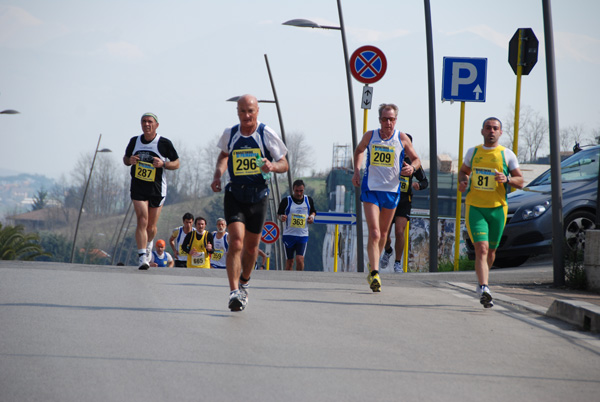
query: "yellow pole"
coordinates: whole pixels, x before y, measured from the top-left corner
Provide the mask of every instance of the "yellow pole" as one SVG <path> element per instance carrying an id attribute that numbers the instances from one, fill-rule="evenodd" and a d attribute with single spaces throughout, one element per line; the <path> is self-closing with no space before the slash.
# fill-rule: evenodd
<path id="1" fill-rule="evenodd" d="M 462 194 L 458 188 L 458 171 L 457 174 L 457 185 L 456 206 L 455 229 L 455 242 L 454 265 L 454 271 L 459 271 L 459 257 L 461 218 L 461 212 Z M 462 168 L 463 160 L 463 153 L 464 131 L 465 107 L 465 101 L 461 102 L 460 121 L 459 144 L 459 152 L 458 169 Z"/>
<path id="2" fill-rule="evenodd" d="M 520 28 L 519 33 L 518 49 L 517 68 L 517 73 L 516 96 L 515 102 L 514 125 L 513 130 L 514 134 L 513 143 L 513 151 L 518 158 L 518 144 L 519 124 L 520 106 L 521 88 L 522 66 L 522 54 L 523 30 Z M 511 188 L 509 185 L 509 192 Z"/>
<path id="3" fill-rule="evenodd" d="M 363 134 L 367 131 L 368 115 L 368 109 L 362 109 L 364 110 L 363 117 Z"/>
<path id="4" fill-rule="evenodd" d="M 334 240 L 334 272 L 337 272 L 338 264 L 338 249 L 339 229 L 339 225 L 337 224 L 335 225 Z"/>
<path id="5" fill-rule="evenodd" d="M 407 221 L 404 233 L 404 242 L 403 263 L 403 270 L 405 273 L 407 272 L 409 244 L 409 239 L 410 221 Z"/>

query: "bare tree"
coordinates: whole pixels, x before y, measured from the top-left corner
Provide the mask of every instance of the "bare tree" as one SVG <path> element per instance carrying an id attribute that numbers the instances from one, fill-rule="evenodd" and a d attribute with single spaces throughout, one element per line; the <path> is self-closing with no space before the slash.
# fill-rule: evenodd
<path id="1" fill-rule="evenodd" d="M 312 167 L 312 160 L 310 156 L 313 152 L 312 147 L 307 144 L 304 134 L 299 132 L 292 132 L 286 135 L 288 153 L 287 157 L 290 164 L 292 178 L 295 179 L 299 177 L 304 173 L 305 169 Z"/>
<path id="2" fill-rule="evenodd" d="M 560 130 L 560 141 L 561 151 L 564 152 L 571 151 L 576 143 L 583 145 L 583 143 L 587 142 L 588 138 L 585 133 L 585 129 L 583 125 L 579 124 L 574 125 L 566 127 Z"/>
<path id="3" fill-rule="evenodd" d="M 521 106 L 519 124 L 519 140 L 518 159 L 522 162 L 533 162 L 538 159 L 538 154 L 546 148 L 548 144 L 548 123 L 546 119 L 540 115 L 540 113 L 529 106 Z M 509 114 L 506 118 L 503 127 L 504 139 L 503 144 L 513 150 L 514 130 L 514 106 Z"/>

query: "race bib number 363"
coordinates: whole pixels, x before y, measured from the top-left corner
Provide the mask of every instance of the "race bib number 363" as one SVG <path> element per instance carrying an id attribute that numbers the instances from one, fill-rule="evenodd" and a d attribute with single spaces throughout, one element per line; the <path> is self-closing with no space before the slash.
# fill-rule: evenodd
<path id="1" fill-rule="evenodd" d="M 472 183 L 472 187 L 475 189 L 485 191 L 494 191 L 496 188 L 495 173 L 495 169 L 483 168 L 475 168 L 473 171 Z"/>
<path id="2" fill-rule="evenodd" d="M 306 215 L 302 214 L 292 214 L 291 217 L 291 222 L 290 226 L 294 228 L 303 228 L 305 227 Z"/>
<path id="3" fill-rule="evenodd" d="M 138 161 L 135 168 L 135 177 L 140 180 L 152 182 L 155 181 L 156 169 L 151 163 L 144 162 Z"/>
<path id="4" fill-rule="evenodd" d="M 234 150 L 232 154 L 233 158 L 233 172 L 235 176 L 251 175 L 260 174 L 260 169 L 256 163 L 256 156 L 261 154 L 259 149 L 243 149 L 241 150 Z"/>
<path id="5" fill-rule="evenodd" d="M 390 146 L 377 144 L 373 144 L 371 147 L 370 159 L 370 163 L 372 166 L 393 167 L 395 160 L 395 148 Z"/>

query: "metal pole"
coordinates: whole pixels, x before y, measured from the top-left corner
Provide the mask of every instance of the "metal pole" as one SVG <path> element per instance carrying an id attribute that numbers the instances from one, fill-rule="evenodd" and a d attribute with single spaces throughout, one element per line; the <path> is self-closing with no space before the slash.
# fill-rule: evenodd
<path id="1" fill-rule="evenodd" d="M 119 242 L 121 234 L 123 230 L 124 225 L 130 210 L 132 206 L 132 201 L 130 201 L 129 205 L 124 217 L 116 239 L 112 258 L 111 261 L 111 265 L 114 265 L 114 262 L 117 251 L 117 246 Z"/>
<path id="2" fill-rule="evenodd" d="M 552 205 L 552 218 L 553 222 L 552 231 L 552 243 L 554 275 L 554 286 L 562 286 L 565 284 L 564 253 L 564 237 L 562 209 L 562 192 L 559 129 L 554 51 L 553 28 L 551 10 L 551 5 L 549 0 L 542 0 L 543 11 L 547 77 L 550 144 L 551 175 Z"/>
<path id="3" fill-rule="evenodd" d="M 93 159 L 89 173 L 84 192 L 79 212 L 76 226 L 74 236 L 71 253 L 70 259 L 70 263 L 73 263 L 77 237 L 80 220 L 87 192 L 89 185 L 95 162 L 102 134 L 100 134 L 99 137 L 96 149 L 95 150 Z"/>
<path id="4" fill-rule="evenodd" d="M 429 111 L 429 126 L 430 134 L 429 138 L 430 148 L 430 238 L 429 261 L 429 272 L 438 272 L 438 256 L 437 252 L 438 244 L 438 183 L 437 150 L 436 116 L 435 97 L 435 77 L 433 47 L 432 35 L 431 12 L 429 0 L 424 0 L 425 16 L 427 51 L 428 77 Z M 456 202 L 462 202 L 458 198 Z"/>
<path id="5" fill-rule="evenodd" d="M 345 30 L 341 5 L 341 0 L 337 0 L 338 9 L 343 47 L 348 90 L 351 121 L 352 137 L 353 151 L 357 148 L 358 142 L 356 128 L 355 114 L 353 97 L 352 80 L 349 65 L 349 60 L 347 47 Z M 364 272 L 364 257 L 363 234 L 363 220 L 362 205 L 360 199 L 360 187 L 354 187 L 355 199 L 355 210 L 357 221 L 357 272 Z M 354 166 L 354 169 L 360 169 L 360 166 Z"/>
<path id="6" fill-rule="evenodd" d="M 281 134 L 283 142 L 287 145 L 287 144 L 281 111 L 276 90 L 269 63 L 267 54 L 264 54 L 266 64 L 271 85 L 275 102 L 276 107 L 279 121 Z M 289 189 L 289 193 L 292 193 L 292 182 L 291 171 L 291 162 L 288 156 L 288 165 L 289 165 L 288 169 L 287 174 Z"/>

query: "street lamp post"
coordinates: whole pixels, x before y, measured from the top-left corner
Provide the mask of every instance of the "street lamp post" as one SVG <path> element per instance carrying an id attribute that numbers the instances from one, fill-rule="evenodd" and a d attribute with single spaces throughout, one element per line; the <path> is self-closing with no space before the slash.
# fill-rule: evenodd
<path id="1" fill-rule="evenodd" d="M 100 134 L 96 149 L 94 155 L 90 170 L 84 191 L 76 225 L 73 241 L 70 259 L 70 263 L 73 263 L 76 244 L 77 235 L 83 208 L 88 189 L 96 158 L 98 152 L 112 152 L 111 150 L 106 148 L 99 150 L 99 146 L 102 134 Z"/>
<path id="2" fill-rule="evenodd" d="M 350 69 L 345 30 L 341 5 L 341 0 L 337 0 L 337 5 L 340 23 L 340 27 L 320 25 L 312 21 L 304 19 L 294 19 L 283 23 L 283 25 L 314 28 L 338 30 L 341 32 L 345 64 L 347 82 L 350 113 L 351 121 L 352 139 L 353 151 L 357 148 L 358 143 L 355 119 L 355 114 L 353 96 L 352 81 Z M 355 201 L 355 206 L 357 222 L 357 272 L 364 272 L 363 228 L 362 223 L 363 222 L 360 195 L 360 188 L 354 187 Z M 360 166 L 354 166 L 354 169 L 360 169 Z"/>

